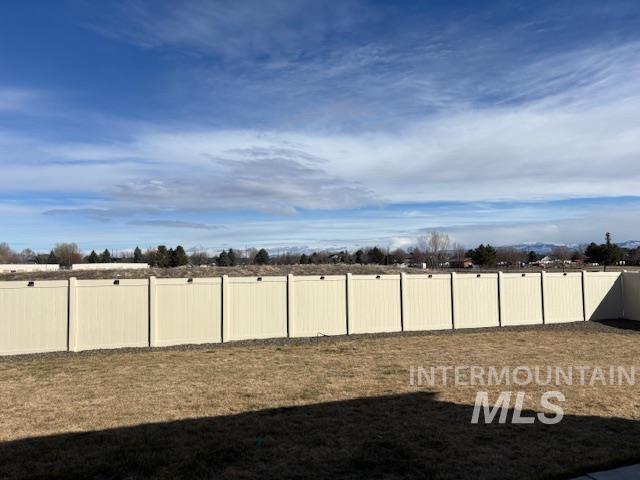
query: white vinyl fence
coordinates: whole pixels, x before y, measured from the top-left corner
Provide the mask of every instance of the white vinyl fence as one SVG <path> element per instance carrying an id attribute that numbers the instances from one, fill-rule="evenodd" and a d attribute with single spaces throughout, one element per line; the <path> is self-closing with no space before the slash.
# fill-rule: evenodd
<path id="1" fill-rule="evenodd" d="M 0 355 L 132 347 L 162 346 L 273 338 L 333 335 L 545 324 L 620 318 L 640 320 L 640 273 L 571 272 L 561 273 L 351 275 L 214 278 L 78 280 L 60 281 L 0 281 Z"/>
<path id="2" fill-rule="evenodd" d="M 584 272 L 584 299 L 586 320 L 599 320 L 617 318 L 621 318 L 623 314 L 624 303 L 623 302 L 623 295 L 622 274 L 619 272 Z"/>
<path id="3" fill-rule="evenodd" d="M 347 303 L 349 326 L 348 334 L 364 333 L 399 332 L 402 328 L 400 294 L 400 275 L 355 275 L 347 274 Z"/>
<path id="4" fill-rule="evenodd" d="M 470 328 L 493 327 L 499 326 L 498 279 L 498 274 L 494 273 L 467 275 L 460 275 L 453 273 L 452 277 L 454 314 L 453 321 L 454 328 Z"/>
<path id="5" fill-rule="evenodd" d="M 640 272 L 625 272 L 622 279 L 623 287 L 623 300 L 624 318 L 640 321 Z"/>
<path id="6" fill-rule="evenodd" d="M 59 351 L 67 350 L 68 294 L 68 281 L 7 281 L 0 283 L 0 355 L 20 354 Z"/>
<path id="7" fill-rule="evenodd" d="M 574 322 L 584 320 L 583 274 L 578 272 L 556 273 L 548 273 L 542 272 L 543 298 L 543 305 L 545 324 Z"/>
<path id="8" fill-rule="evenodd" d="M 410 275 L 402 274 L 402 288 L 403 326 L 405 331 L 416 331 L 449 329 L 453 327 L 452 315 L 451 274 L 420 274 Z"/>
<path id="9" fill-rule="evenodd" d="M 158 279 L 151 277 L 149 285 L 150 291 L 150 312 L 151 346 L 163 346 L 187 344 L 218 343 L 222 341 L 222 311 L 221 296 L 222 282 L 220 278 L 180 278 Z"/>
<path id="10" fill-rule="evenodd" d="M 57 271 L 61 268 L 56 264 L 0 264 L 0 273 L 32 272 L 36 272 Z"/>
<path id="11" fill-rule="evenodd" d="M 302 276 L 296 277 L 288 275 L 289 337 L 311 337 L 321 335 L 342 335 L 347 334 L 346 281 L 345 275 L 309 276 Z"/>
<path id="12" fill-rule="evenodd" d="M 141 270 L 150 268 L 149 264 L 145 263 L 83 263 L 79 264 L 72 264 L 71 269 L 75 271 L 85 271 L 108 270 Z"/>
<path id="13" fill-rule="evenodd" d="M 69 350 L 74 351 L 131 347 L 143 347 L 149 345 L 149 281 L 134 279 L 108 280 L 78 280 L 72 279 L 69 283 L 70 292 L 69 303 Z"/>
<path id="14" fill-rule="evenodd" d="M 530 325 L 543 324 L 542 278 L 540 273 L 499 273 L 499 282 L 501 322 L 501 326 Z"/>
<path id="15" fill-rule="evenodd" d="M 223 301 L 226 308 L 223 309 L 223 335 L 224 341 L 287 337 L 287 277 L 245 277 L 231 278 L 223 276 Z"/>

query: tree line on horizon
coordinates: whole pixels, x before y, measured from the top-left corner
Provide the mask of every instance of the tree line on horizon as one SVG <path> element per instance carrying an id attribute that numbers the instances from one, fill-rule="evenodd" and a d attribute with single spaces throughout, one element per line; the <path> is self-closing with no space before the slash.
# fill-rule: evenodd
<path id="1" fill-rule="evenodd" d="M 231 267 L 243 264 L 265 265 L 270 264 L 361 264 L 390 265 L 403 264 L 424 265 L 430 268 L 449 266 L 464 267 L 467 260 L 478 266 L 493 267 L 500 265 L 518 265 L 533 264 L 541 260 L 541 255 L 533 251 L 527 251 L 510 247 L 495 247 L 489 244 L 482 244 L 472 249 L 465 249 L 461 244 L 451 243 L 448 235 L 440 232 L 432 232 L 420 240 L 422 244 L 407 251 L 401 248 L 391 250 L 378 247 L 359 248 L 355 251 L 319 251 L 297 254 L 287 252 L 274 255 L 264 248 L 239 250 L 227 249 L 212 257 L 205 252 L 194 252 L 189 255 L 181 244 L 172 249 L 162 245 L 142 251 L 137 245 L 131 253 L 127 252 L 117 258 L 108 248 L 99 254 L 94 250 L 84 257 L 77 244 L 72 242 L 56 244 L 48 254 L 37 253 L 29 249 L 18 252 L 13 251 L 7 243 L 0 243 L 0 263 L 40 263 L 59 264 L 66 268 L 75 263 L 100 263 L 121 262 L 146 263 L 153 267 L 167 268 L 191 265 L 197 266 L 214 264 L 218 266 Z M 585 246 L 573 249 L 565 246 L 557 246 L 548 254 L 552 259 L 561 262 L 589 263 L 603 265 L 616 265 L 625 260 L 627 264 L 640 265 L 640 249 L 622 249 L 612 241 L 611 233 L 607 233 L 603 244 L 593 242 Z"/>

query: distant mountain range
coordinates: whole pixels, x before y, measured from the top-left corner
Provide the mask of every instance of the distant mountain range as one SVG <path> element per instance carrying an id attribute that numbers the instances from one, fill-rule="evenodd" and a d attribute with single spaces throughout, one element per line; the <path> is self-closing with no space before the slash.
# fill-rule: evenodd
<path id="1" fill-rule="evenodd" d="M 525 243 L 508 246 L 516 249 L 526 251 L 533 251 L 540 254 L 540 253 L 545 254 L 552 252 L 556 247 L 563 246 L 571 248 L 578 248 L 580 244 L 565 244 L 534 242 L 536 243 Z M 640 247 L 640 240 L 628 240 L 630 241 L 616 242 L 621 248 L 634 249 Z"/>
<path id="2" fill-rule="evenodd" d="M 283 246 L 278 248 L 272 247 L 267 247 L 267 250 L 273 255 L 284 253 L 288 253 L 294 255 L 298 255 L 303 253 L 310 254 L 317 251 L 320 252 L 355 251 L 359 247 L 338 246 L 328 247 L 292 246 Z M 573 249 L 579 249 L 581 244 L 570 244 L 554 243 L 533 242 L 529 243 L 524 243 L 502 246 L 528 252 L 533 251 L 539 254 L 548 254 L 558 247 L 567 247 Z M 204 252 L 211 256 L 217 255 L 221 249 L 217 248 L 208 248 L 202 245 L 197 245 L 186 249 L 188 254 L 199 252 Z M 640 247 L 640 240 L 631 240 L 622 242 L 616 242 L 621 248 L 634 249 Z M 235 249 L 243 254 L 245 249 Z"/>

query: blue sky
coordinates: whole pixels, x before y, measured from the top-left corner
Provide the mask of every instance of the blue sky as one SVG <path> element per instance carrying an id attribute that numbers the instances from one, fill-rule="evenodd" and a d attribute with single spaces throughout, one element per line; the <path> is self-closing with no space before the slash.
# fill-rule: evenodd
<path id="1" fill-rule="evenodd" d="M 0 239 L 17 248 L 47 249 L 57 241 L 77 241 L 83 249 L 147 247 L 161 243 L 213 249 L 253 246 L 276 248 L 310 247 L 411 246 L 425 231 L 442 230 L 467 247 L 484 241 L 499 245 L 527 242 L 579 243 L 600 239 L 607 230 L 618 240 L 640 239 L 640 5 L 636 1 L 596 2 L 453 2 L 275 1 L 98 2 L 3 2 L 0 8 L 0 161 L 3 173 L 0 194 Z"/>

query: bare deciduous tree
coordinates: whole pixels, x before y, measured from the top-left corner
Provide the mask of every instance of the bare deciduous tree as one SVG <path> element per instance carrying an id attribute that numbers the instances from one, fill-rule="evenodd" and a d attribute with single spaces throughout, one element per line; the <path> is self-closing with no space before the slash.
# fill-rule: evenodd
<path id="1" fill-rule="evenodd" d="M 527 257 L 527 253 L 525 251 L 521 250 L 511 247 L 500 247 L 496 249 L 496 259 L 499 264 L 514 265 L 518 265 L 526 261 Z"/>
<path id="2" fill-rule="evenodd" d="M 448 234 L 434 231 L 428 234 L 425 239 L 426 243 L 425 254 L 428 265 L 432 268 L 436 268 L 446 261 L 449 249 L 450 241 Z"/>
<path id="3" fill-rule="evenodd" d="M 551 253 L 552 258 L 560 261 L 565 262 L 571 259 L 573 252 L 569 247 L 563 245 L 559 245 L 554 248 Z"/>
<path id="4" fill-rule="evenodd" d="M 0 263 L 6 264 L 11 263 L 16 263 L 17 254 L 12 250 L 8 244 L 3 242 L 4 243 L 0 243 Z"/>
<path id="5" fill-rule="evenodd" d="M 57 243 L 54 248 L 53 251 L 58 261 L 62 266 L 69 267 L 75 263 L 80 263 L 82 260 L 82 256 L 79 251 L 79 248 L 77 244 L 72 242 L 73 243 Z"/>
<path id="6" fill-rule="evenodd" d="M 452 247 L 453 259 L 457 262 L 463 262 L 466 257 L 466 251 L 467 251 L 464 246 L 460 243 L 455 242 Z"/>

